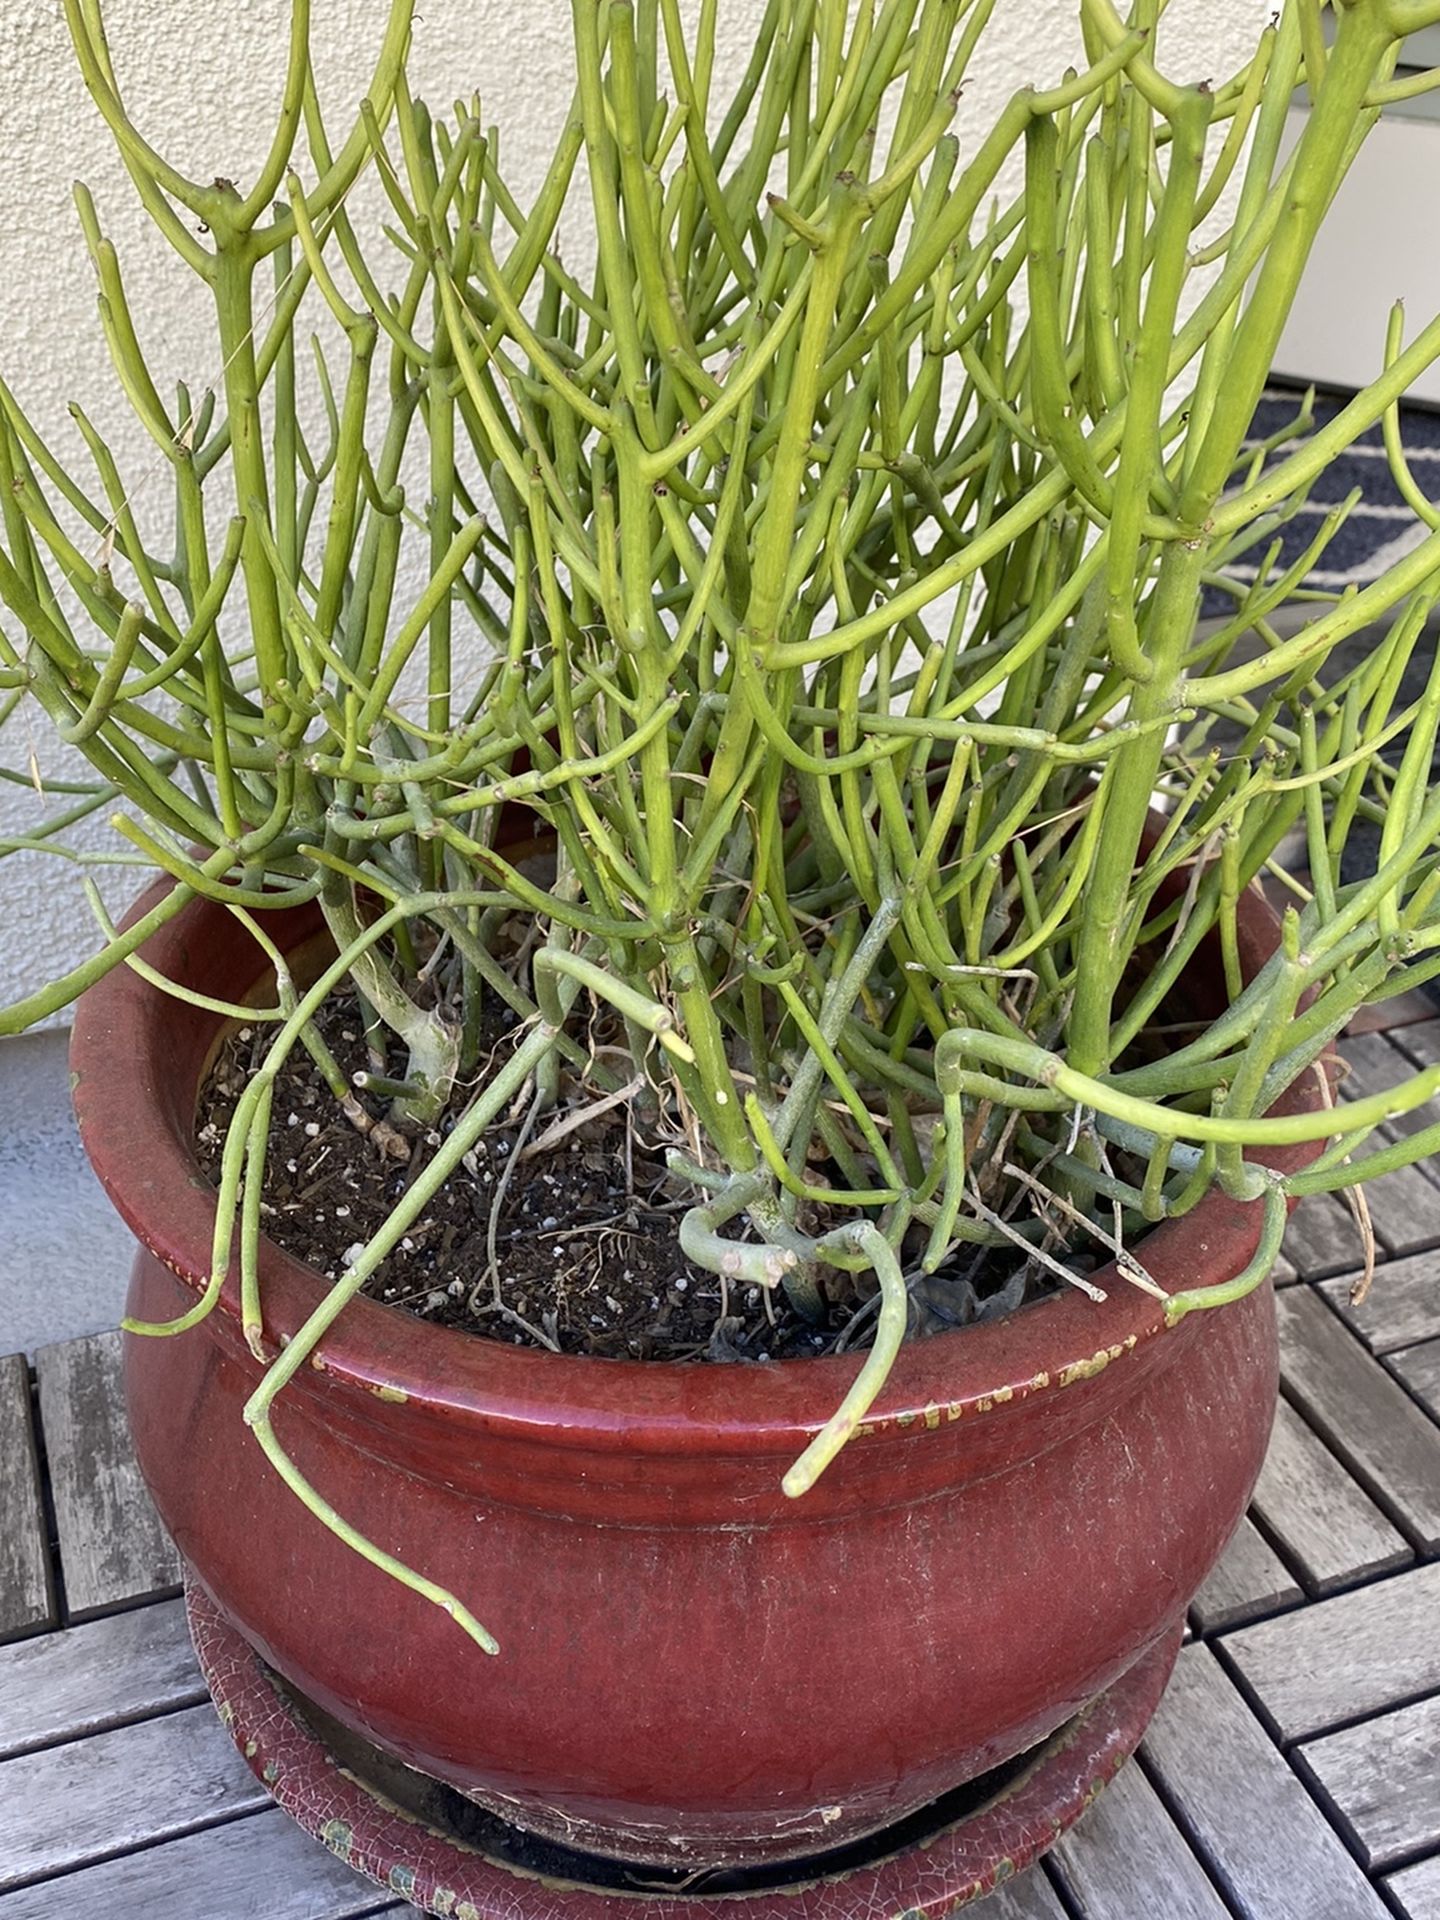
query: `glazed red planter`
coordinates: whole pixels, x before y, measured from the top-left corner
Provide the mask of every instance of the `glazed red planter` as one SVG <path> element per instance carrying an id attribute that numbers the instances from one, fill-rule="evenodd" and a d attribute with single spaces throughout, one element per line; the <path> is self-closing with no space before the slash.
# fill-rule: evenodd
<path id="1" fill-rule="evenodd" d="M 1158 1303 L 1106 1268 L 1103 1305 L 1069 1292 L 992 1323 L 907 1345 L 871 1418 L 808 1497 L 786 1501 L 780 1477 L 842 1397 L 861 1362 L 854 1356 L 750 1367 L 587 1360 L 501 1346 L 361 1298 L 349 1307 L 276 1408 L 275 1431 L 313 1483 L 368 1536 L 460 1594 L 501 1643 L 488 1659 L 440 1612 L 350 1553 L 283 1488 L 240 1418 L 260 1371 L 242 1343 L 234 1284 L 204 1325 L 181 1337 L 126 1342 L 131 1417 L 143 1472 L 182 1554 L 219 1608 L 278 1672 L 353 1730 L 524 1826 L 575 1848 L 663 1864 L 772 1862 L 813 1854 L 882 1827 L 1043 1738 L 1170 1633 L 1241 1516 L 1266 1446 L 1277 1391 L 1271 1290 L 1167 1329 Z M 157 993 L 122 966 L 83 999 L 72 1046 L 76 1110 L 95 1170 L 141 1243 L 129 1302 L 134 1315 L 163 1320 L 188 1307 L 207 1272 L 214 1198 L 191 1148 L 197 1089 L 223 1029 L 219 1018 Z M 171 977 L 231 1001 L 264 989 L 262 957 L 221 909 L 198 901 L 147 943 L 144 957 Z M 1145 1240 L 1146 1267 L 1170 1291 L 1231 1276 L 1251 1258 L 1259 1214 L 1216 1194 Z M 323 1293 L 321 1277 L 268 1244 L 261 1249 L 265 1330 L 271 1352 L 297 1329 Z M 1251 894 L 1240 908 L 1247 972 L 1274 946 L 1274 919 Z M 275 915 L 275 933 L 290 951 L 316 931 L 313 915 Z M 1280 1110 L 1318 1100 L 1315 1075 Z"/>

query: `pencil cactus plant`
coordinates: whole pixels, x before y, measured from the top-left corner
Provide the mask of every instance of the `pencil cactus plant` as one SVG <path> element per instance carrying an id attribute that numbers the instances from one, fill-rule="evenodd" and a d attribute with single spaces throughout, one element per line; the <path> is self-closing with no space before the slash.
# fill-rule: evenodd
<path id="1" fill-rule="evenodd" d="M 1326 205 L 1385 99 L 1403 34 L 1440 17 L 1432 0 L 1345 0 L 1327 46 L 1318 0 L 1287 0 L 1236 74 L 1168 78 L 1159 6 L 1079 0 L 1085 64 L 1016 95 L 986 128 L 964 124 L 962 87 L 1006 23 L 990 0 L 770 0 L 745 73 L 716 71 L 717 0 L 574 0 L 575 99 L 534 204 L 518 206 L 478 99 L 435 117 L 406 85 L 410 0 L 394 0 L 364 111 L 335 143 L 313 86 L 307 0 L 298 0 L 275 144 L 248 181 L 191 181 L 128 115 L 94 0 L 64 0 L 83 74 L 149 214 L 215 304 L 216 382 L 166 401 L 150 372 L 116 255 L 83 189 L 78 206 L 117 375 L 175 488 L 174 550 L 142 541 L 128 472 L 77 408 L 92 471 L 82 478 L 0 387 L 0 682 L 89 758 L 96 784 L 22 842 L 66 851 L 66 829 L 96 809 L 174 888 L 122 935 L 86 875 L 104 944 L 3 1018 L 11 1032 L 66 1002 L 200 894 L 263 943 L 267 907 L 318 900 L 337 958 L 303 991 L 277 960 L 272 1040 L 226 1141 L 209 1290 L 176 1331 L 212 1308 L 234 1257 L 257 1352 L 259 1183 L 279 1066 L 306 1045 L 360 1126 L 446 1125 L 442 1145 L 258 1388 L 247 1415 L 282 1474 L 363 1553 L 392 1564 L 309 1489 L 271 1429 L 273 1400 L 498 1115 L 625 1093 L 672 1137 L 688 1259 L 814 1306 L 840 1269 L 877 1297 L 872 1348 L 848 1398 L 784 1483 L 802 1494 L 863 1417 L 905 1333 L 912 1285 L 976 1247 L 1031 1254 L 1078 1280 L 1067 1249 L 1098 1244 L 1141 1286 L 1146 1225 L 1185 1212 L 1215 1181 L 1264 1216 L 1256 1259 L 1226 1284 L 1172 1297 L 1171 1316 L 1232 1299 L 1264 1278 L 1293 1195 L 1344 1185 L 1435 1149 L 1435 1128 L 1373 1148 L 1376 1125 L 1436 1093 L 1440 1071 L 1334 1111 L 1265 1118 L 1362 1005 L 1440 973 L 1440 792 L 1430 774 L 1440 701 L 1396 702 L 1440 586 L 1440 515 L 1391 454 L 1427 535 L 1363 592 L 1303 588 L 1351 501 L 1286 559 L 1281 534 L 1335 456 L 1394 407 L 1440 346 L 1440 319 L 1385 347 L 1382 372 L 1321 431 L 1253 444 L 1249 426 Z M 393 1086 L 348 1086 L 313 1025 L 324 995 L 348 978 L 409 1060 Z M 1289 894 L 1281 950 L 1247 983 L 1237 961 L 1236 902 L 1270 873 Z M 1205 941 L 1219 945 L 1229 1003 L 1175 1039 L 1172 996 Z M 486 994 L 520 1016 L 509 1054 L 474 1088 Z M 538 881 L 496 831 L 504 808 L 527 810 L 555 865 Z M 593 211 L 594 271 L 561 260 L 556 227 L 577 195 Z M 367 172 L 389 197 L 386 237 L 360 238 L 349 195 Z M 1282 1178 L 1251 1156 L 1289 1141 L 1325 1142 L 1309 1170 Z M 1373 872 L 1341 880 L 1348 831 L 1381 824 Z M 621 1052 L 591 1053 L 582 1029 L 597 1005 L 611 1009 Z M 1338 644 L 1365 627 L 1381 634 L 1358 665 L 1327 671 Z M 535 928 L 518 964 L 493 936 L 519 914 Z M 1279 872 L 1276 849 L 1302 829 L 1308 877 Z M 1311 111 L 1291 153 L 1281 128 L 1302 83 Z M 1228 617 L 1197 624 L 1207 586 L 1231 595 Z M 1270 616 L 1299 597 L 1308 616 L 1282 638 Z M 395 1566 L 483 1638 L 458 1600 Z M 329 312 L 314 361 L 300 342 L 314 310 Z"/>

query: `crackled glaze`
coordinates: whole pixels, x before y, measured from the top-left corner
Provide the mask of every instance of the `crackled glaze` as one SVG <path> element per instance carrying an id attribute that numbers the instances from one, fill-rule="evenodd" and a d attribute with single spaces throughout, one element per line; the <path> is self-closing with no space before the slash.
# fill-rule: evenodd
<path id="1" fill-rule="evenodd" d="M 1085 1810 L 1134 1749 L 1165 1685 L 1178 1647 L 1178 1630 L 1042 1749 L 1021 1777 L 972 1816 L 872 1865 L 758 1893 L 718 1895 L 626 1894 L 530 1874 L 490 1857 L 409 1815 L 329 1754 L 300 1711 L 284 1697 L 243 1640 L 196 1585 L 188 1593 L 189 1620 L 200 1663 L 222 1719 L 246 1760 L 287 1812 L 349 1865 L 431 1914 L 454 1920 L 941 1920 L 1025 1869 Z"/>

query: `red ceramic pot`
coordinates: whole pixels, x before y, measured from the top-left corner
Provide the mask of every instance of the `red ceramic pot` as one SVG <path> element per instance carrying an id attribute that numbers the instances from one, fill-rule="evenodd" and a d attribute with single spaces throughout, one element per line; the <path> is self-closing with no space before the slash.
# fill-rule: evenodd
<path id="1" fill-rule="evenodd" d="M 1070 1291 L 994 1323 L 908 1345 L 868 1423 L 806 1499 L 785 1500 L 780 1476 L 836 1406 L 861 1362 L 852 1356 L 757 1367 L 600 1362 L 496 1345 L 361 1298 L 348 1308 L 276 1410 L 277 1433 L 310 1480 L 369 1537 L 458 1592 L 499 1638 L 500 1658 L 486 1658 L 440 1612 L 347 1551 L 282 1487 L 239 1417 L 259 1370 L 241 1342 L 235 1293 L 189 1335 L 127 1342 L 129 1404 L 141 1464 L 166 1525 L 213 1601 L 277 1671 L 353 1730 L 533 1831 L 575 1847 L 652 1863 L 754 1863 L 810 1855 L 884 1826 L 1046 1736 L 1169 1634 L 1241 1516 L 1267 1444 L 1277 1383 L 1271 1291 L 1167 1329 L 1157 1302 L 1105 1269 L 1103 1305 Z M 222 1033 L 219 1018 L 157 993 L 122 966 L 84 998 L 73 1038 L 74 1099 L 92 1164 L 140 1241 L 131 1313 L 162 1320 L 191 1304 L 208 1264 L 214 1198 L 191 1149 L 197 1089 Z M 233 1002 L 261 989 L 260 955 L 222 910 L 198 901 L 148 942 L 144 957 L 170 977 Z M 1254 1252 L 1259 1214 L 1216 1194 L 1145 1241 L 1146 1266 L 1167 1290 L 1233 1276 Z M 299 1327 L 324 1290 L 314 1272 L 266 1244 L 261 1253 L 266 1335 L 272 1351 Z M 1274 945 L 1274 918 L 1250 893 L 1241 901 L 1241 954 L 1252 970 Z M 292 952 L 316 930 L 306 913 L 276 915 L 276 936 Z M 1285 1109 L 1319 1098 L 1311 1075 Z"/>

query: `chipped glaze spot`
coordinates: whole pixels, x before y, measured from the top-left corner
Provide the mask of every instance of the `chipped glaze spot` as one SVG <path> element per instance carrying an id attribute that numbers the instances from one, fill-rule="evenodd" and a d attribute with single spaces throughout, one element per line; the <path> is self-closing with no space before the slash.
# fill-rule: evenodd
<path id="1" fill-rule="evenodd" d="M 376 1385 L 372 1390 L 379 1399 L 388 1403 L 403 1404 L 408 1401 L 408 1393 L 403 1389 L 387 1384 Z"/>
<path id="2" fill-rule="evenodd" d="M 1088 1358 L 1075 1362 L 1061 1370 L 1057 1378 L 1057 1384 L 1062 1388 L 1074 1383 L 1092 1378 L 1103 1372 L 1106 1367 L 1136 1345 L 1136 1336 L 1131 1334 L 1123 1341 L 1107 1348 L 1102 1348 Z"/>
<path id="3" fill-rule="evenodd" d="M 354 1841 L 353 1830 L 349 1824 L 339 1819 L 329 1819 L 319 1828 L 318 1837 L 329 1849 L 343 1859 L 348 1860 Z"/>

